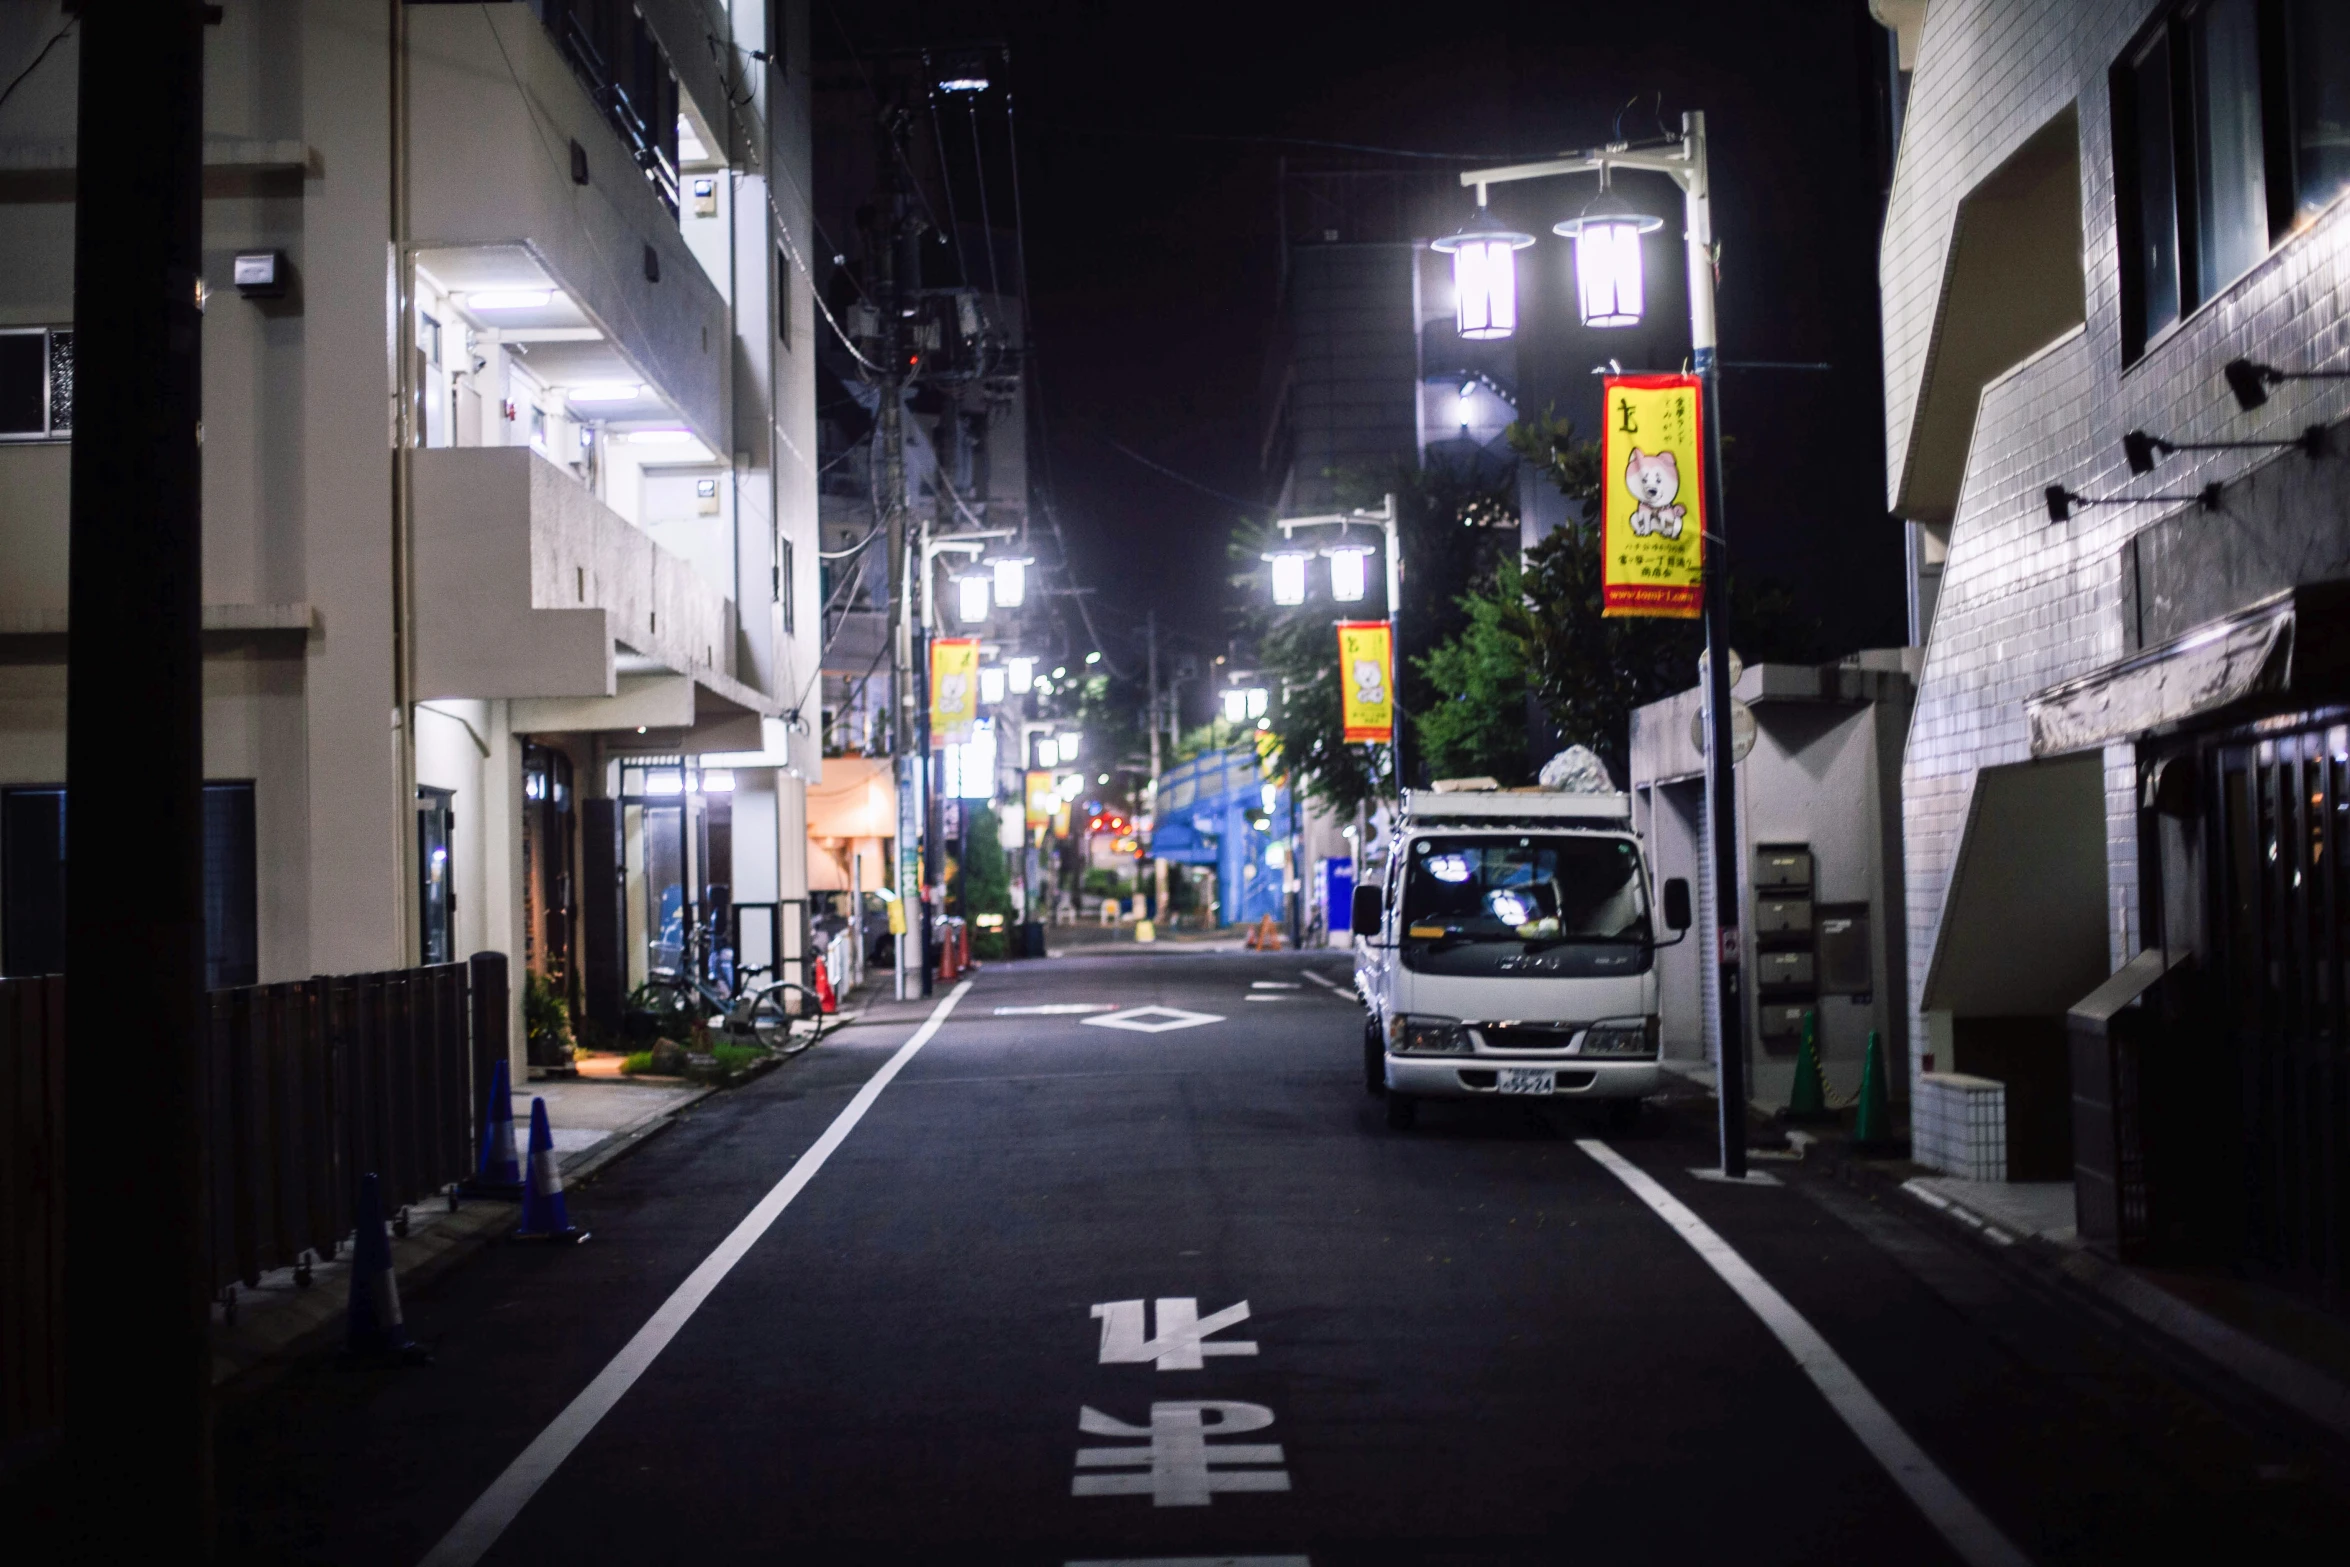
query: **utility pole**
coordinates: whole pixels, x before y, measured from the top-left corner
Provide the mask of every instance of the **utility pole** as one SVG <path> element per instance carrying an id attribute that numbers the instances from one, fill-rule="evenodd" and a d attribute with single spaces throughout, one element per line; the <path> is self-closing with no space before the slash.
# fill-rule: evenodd
<path id="1" fill-rule="evenodd" d="M 1153 888 L 1151 911 L 1154 923 L 1165 918 L 1167 898 L 1167 862 L 1155 853 L 1162 765 L 1162 751 L 1158 720 L 1160 693 L 1154 608 L 1145 614 L 1148 653 L 1149 713 L 1146 725 L 1150 736 L 1151 800 L 1153 831 Z"/>
<path id="2" fill-rule="evenodd" d="M 888 553 L 891 654 L 892 740 L 897 826 L 893 885 L 905 931 L 894 939 L 894 997 L 909 1000 L 910 956 L 919 965 L 927 926 L 919 863 L 921 804 L 927 759 L 915 721 L 916 682 L 915 639 L 911 594 L 915 580 L 905 505 L 906 479 L 902 389 L 906 366 L 897 274 L 899 236 L 906 217 L 898 177 L 899 115 L 889 108 L 880 118 L 880 191 L 868 239 L 878 317 L 877 435 L 882 449 L 882 494 L 875 499 L 885 528 Z"/>
<path id="3" fill-rule="evenodd" d="M 202 1144 L 204 988 L 200 446 L 203 5 L 177 0 L 155 6 L 91 5 L 80 8 L 80 85 L 75 219 L 76 379 L 70 493 L 67 769 L 72 838 L 67 903 L 65 1331 L 66 1547 L 73 1560 L 211 1560 L 210 1352 Z"/>

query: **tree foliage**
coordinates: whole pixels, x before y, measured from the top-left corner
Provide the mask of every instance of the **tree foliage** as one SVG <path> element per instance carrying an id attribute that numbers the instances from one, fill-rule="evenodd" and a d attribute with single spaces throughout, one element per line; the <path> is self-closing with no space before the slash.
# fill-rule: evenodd
<path id="1" fill-rule="evenodd" d="M 1601 483 L 1599 444 L 1575 439 L 1571 422 L 1548 413 L 1510 427 L 1510 443 L 1572 502 L 1579 516 L 1526 551 L 1522 565 L 1505 562 L 1462 599 L 1463 629 L 1419 662 L 1424 679 L 1451 696 L 1423 720 L 1429 754 L 1460 773 L 1493 775 L 1506 783 L 1529 778 L 1544 758 L 1528 754 L 1524 697 L 1537 701 L 1563 744 L 1585 744 L 1602 757 L 1620 781 L 1626 777 L 1630 715 L 1635 708 L 1695 685 L 1703 634 L 1700 621 L 1603 617 L 1600 530 L 1594 515 Z M 1791 597 L 1777 584 L 1753 585 L 1734 574 L 1729 585 L 1734 643 L 1745 659 L 1801 661 L 1815 657 L 1816 630 L 1796 613 Z M 1509 715 L 1494 710 L 1514 694 L 1518 700 Z"/>
<path id="2" fill-rule="evenodd" d="M 1246 523 L 1233 534 L 1230 552 L 1243 605 L 1240 626 L 1253 635 L 1259 669 L 1274 697 L 1269 719 L 1279 765 L 1296 771 L 1306 795 L 1342 818 L 1392 789 L 1389 747 L 1344 742 L 1335 622 L 1340 619 L 1375 619 L 1388 615 L 1382 571 L 1375 566 L 1366 600 L 1339 605 L 1328 598 L 1326 577 L 1316 571 L 1306 604 L 1285 608 L 1271 606 L 1268 570 L 1262 557 L 1284 543 L 1276 528 Z M 1407 732 L 1435 700 L 1436 689 L 1418 666 L 1417 652 L 1448 642 L 1468 621 L 1461 601 L 1468 590 L 1515 550 L 1517 511 L 1511 485 L 1500 475 L 1456 465 L 1438 464 L 1377 474 L 1340 475 L 1336 481 L 1341 506 L 1375 508 L 1385 493 L 1396 494 L 1407 592 L 1397 656 Z M 1325 529 L 1299 536 L 1298 545 L 1315 548 L 1333 541 Z M 1431 776 L 1417 758 L 1410 767 L 1415 781 Z"/>

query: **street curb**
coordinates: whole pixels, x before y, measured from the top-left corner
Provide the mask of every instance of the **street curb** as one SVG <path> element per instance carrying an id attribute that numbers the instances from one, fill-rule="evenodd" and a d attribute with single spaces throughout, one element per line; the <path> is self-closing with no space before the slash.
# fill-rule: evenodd
<path id="1" fill-rule="evenodd" d="M 2182 1349 L 2187 1352 L 2194 1381 L 2224 1383 L 2228 1391 L 2249 1397 L 2297 1422 L 2313 1426 L 2340 1441 L 2350 1442 L 2350 1390 L 2324 1370 L 2283 1352 L 2138 1276 L 2135 1272 L 2088 1249 L 2062 1247 L 2035 1235 L 2018 1235 L 1914 1184 L 1914 1179 L 1855 1156 L 1841 1143 L 1812 1139 L 1804 1145 L 1802 1163 L 1847 1186 L 1888 1198 L 1909 1199 L 1905 1208 L 2014 1278 L 2067 1298 L 2109 1320 L 2120 1312 L 2138 1339 L 2178 1366 Z"/>

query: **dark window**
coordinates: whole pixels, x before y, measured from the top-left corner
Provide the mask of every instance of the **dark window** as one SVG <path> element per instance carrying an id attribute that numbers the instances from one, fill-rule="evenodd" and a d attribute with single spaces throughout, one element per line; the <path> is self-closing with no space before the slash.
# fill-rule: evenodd
<path id="1" fill-rule="evenodd" d="M 2259 264 L 2276 241 L 2350 185 L 2350 11 L 2337 0 L 2191 0 L 2168 9 L 2111 72 L 2126 360 L 2136 358 L 2150 340 Z"/>
<path id="2" fill-rule="evenodd" d="M 0 436 L 40 436 L 46 434 L 47 390 L 45 335 L 38 332 L 0 334 Z"/>
<path id="3" fill-rule="evenodd" d="M 66 871 L 65 800 L 63 789 L 12 789 L 0 795 L 0 965 L 10 977 L 64 972 L 65 955 L 65 875 Z"/>
<path id="4" fill-rule="evenodd" d="M 2287 0 L 2287 48 L 2289 68 L 2285 75 L 2290 96 L 2291 177 L 2296 219 L 2312 217 L 2350 185 L 2350 9 L 2337 0 Z"/>
<path id="5" fill-rule="evenodd" d="M 452 791 L 420 786 L 417 791 L 419 925 L 421 961 L 426 965 L 452 962 L 455 944 L 454 921 L 455 905 L 451 862 L 453 827 Z"/>
<path id="6" fill-rule="evenodd" d="M 779 340 L 787 351 L 791 345 L 791 301 L 790 268 L 787 254 L 779 248 L 776 258 L 776 298 L 775 311 Z"/>
<path id="7" fill-rule="evenodd" d="M 0 793 L 0 971 L 12 976 L 64 972 L 66 952 L 67 800 L 63 788 L 17 788 Z M 257 871 L 253 783 L 236 781 L 205 784 L 203 798 L 203 858 L 207 988 L 220 988 L 258 982 Z"/>
<path id="8" fill-rule="evenodd" d="M 257 897 L 257 864 L 253 783 L 249 782 L 208 783 L 204 790 L 204 885 L 207 989 L 258 984 Z"/>
<path id="9" fill-rule="evenodd" d="M 2195 184 L 2193 206 L 2197 242 L 2194 297 L 2199 304 L 2245 273 L 2267 253 L 2270 241 L 2262 112 L 2260 25 L 2256 0 L 2212 0 L 2189 16 L 2186 28 Z"/>
<path id="10" fill-rule="evenodd" d="M 795 633 L 794 553 L 792 540 L 780 538 L 776 570 L 775 597 L 780 606 L 783 630 L 787 635 Z"/>

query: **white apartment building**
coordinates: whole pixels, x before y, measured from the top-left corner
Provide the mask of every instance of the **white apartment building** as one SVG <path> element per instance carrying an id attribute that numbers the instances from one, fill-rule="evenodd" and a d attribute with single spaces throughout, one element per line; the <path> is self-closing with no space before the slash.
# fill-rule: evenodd
<path id="1" fill-rule="evenodd" d="M 804 793 L 820 754 L 796 711 L 820 679 L 805 6 L 780 0 L 508 0 L 464 5 L 230 0 L 206 35 L 203 509 L 209 948 L 214 985 L 392 968 L 498 950 L 549 981 L 581 1020 L 616 1029 L 624 995 L 651 964 L 675 960 L 680 923 L 717 899 L 789 907 L 806 892 Z M 106 438 L 70 424 L 70 362 L 73 286 L 77 34 L 56 2 L 0 9 L 0 57 L 14 69 L 64 34 L 0 109 L 0 711 L 0 972 L 43 972 L 62 952 L 69 441 Z M 745 919 L 745 960 L 766 956 L 768 924 Z"/>
<path id="2" fill-rule="evenodd" d="M 1909 999 L 1921 1153 L 1955 1169 L 2075 1182 L 2082 1233 L 2131 1253 L 2223 1262 L 2336 1297 L 2350 1281 L 2350 1100 L 2345 1093 L 2350 884 L 2329 841 L 2350 814 L 2350 712 L 2337 589 L 2350 575 L 2350 382 L 2267 375 L 2350 371 L 2350 9 L 2333 0 L 1876 0 L 1898 38 L 1911 89 L 1881 255 L 1890 505 L 1909 525 L 1924 666 L 1903 763 Z M 2005 1146 L 1971 1150 L 1945 1112 L 1978 1089 L 1931 1080 L 1955 1072 L 2002 1085 Z"/>

